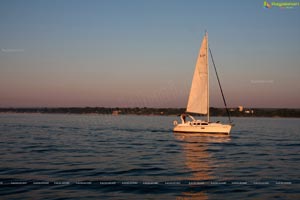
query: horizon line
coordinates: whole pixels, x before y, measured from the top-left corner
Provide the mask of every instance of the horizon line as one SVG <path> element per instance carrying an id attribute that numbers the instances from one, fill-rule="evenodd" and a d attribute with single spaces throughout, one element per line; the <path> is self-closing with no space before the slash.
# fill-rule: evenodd
<path id="1" fill-rule="evenodd" d="M 106 109 L 112 108 L 116 109 L 133 108 L 139 108 L 158 109 L 187 109 L 184 107 L 150 107 L 146 106 L 142 107 L 137 106 L 135 107 L 131 106 L 127 107 L 114 106 L 110 107 L 104 106 L 52 106 L 54 107 L 48 106 L 38 106 L 18 107 L 10 106 L 8 107 L 0 107 L 0 109 L 40 109 L 49 108 L 53 109 L 64 108 L 108 108 Z M 300 107 L 260 107 L 254 107 L 242 106 L 244 110 L 245 109 L 300 109 Z M 223 109 L 227 109 L 224 107 L 208 107 L 211 108 Z M 228 107 L 228 109 L 236 108 L 240 107 L 238 106 L 234 107 Z"/>

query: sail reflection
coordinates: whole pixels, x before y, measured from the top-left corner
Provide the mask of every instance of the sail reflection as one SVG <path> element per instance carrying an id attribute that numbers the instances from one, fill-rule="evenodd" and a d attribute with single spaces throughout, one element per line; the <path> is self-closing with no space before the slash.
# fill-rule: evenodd
<path id="1" fill-rule="evenodd" d="M 214 179 L 213 171 L 214 161 L 212 154 L 207 151 L 210 143 L 223 143 L 231 141 L 229 135 L 213 135 L 209 134 L 207 135 L 199 134 L 195 134 L 191 135 L 187 133 L 174 133 L 175 138 L 179 141 L 182 141 L 181 145 L 183 149 L 185 156 L 185 164 L 188 169 L 192 172 L 192 176 L 187 179 L 194 181 L 205 181 Z M 175 199 L 179 199 L 189 200 L 200 199 L 204 200 L 209 198 L 206 193 L 202 191 L 199 191 L 199 186 L 195 191 L 192 185 L 189 191 L 183 192 L 180 196 Z"/>

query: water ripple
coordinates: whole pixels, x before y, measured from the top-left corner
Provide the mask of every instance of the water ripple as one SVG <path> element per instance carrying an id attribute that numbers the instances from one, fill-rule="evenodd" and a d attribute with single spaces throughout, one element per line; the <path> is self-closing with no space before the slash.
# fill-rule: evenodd
<path id="1" fill-rule="evenodd" d="M 0 193 L 4 199 L 83 199 L 138 199 L 222 199 L 225 195 L 229 199 L 297 199 L 299 182 L 299 173 L 300 159 L 299 154 L 300 140 L 299 119 L 235 118 L 236 125 L 233 129 L 230 137 L 223 137 L 207 136 L 193 137 L 172 133 L 172 122 L 175 117 L 147 116 L 128 116 L 76 115 L 2 114 L 0 118 Z M 30 181 L 25 185 L 15 185 L 3 184 L 20 181 Z M 50 185 L 34 185 L 34 181 L 49 181 Z M 121 184 L 120 181 L 140 181 L 135 185 Z M 117 181 L 116 185 L 100 184 L 101 181 Z M 78 181 L 92 182 L 92 184 L 77 184 Z M 53 184 L 56 182 L 70 182 L 70 184 Z M 198 181 L 200 185 L 190 184 Z"/>

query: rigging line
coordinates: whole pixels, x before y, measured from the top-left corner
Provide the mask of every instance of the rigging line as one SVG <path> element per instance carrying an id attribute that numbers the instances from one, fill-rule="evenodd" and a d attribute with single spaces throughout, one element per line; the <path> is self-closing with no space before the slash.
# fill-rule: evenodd
<path id="1" fill-rule="evenodd" d="M 226 101 L 225 98 L 221 85 L 217 71 L 214 61 L 213 56 L 211 52 L 211 49 L 209 48 L 210 53 L 212 61 L 215 71 L 218 82 L 222 96 L 223 100 L 227 113 L 229 120 L 230 123 L 232 123 L 229 111 L 227 107 Z"/>

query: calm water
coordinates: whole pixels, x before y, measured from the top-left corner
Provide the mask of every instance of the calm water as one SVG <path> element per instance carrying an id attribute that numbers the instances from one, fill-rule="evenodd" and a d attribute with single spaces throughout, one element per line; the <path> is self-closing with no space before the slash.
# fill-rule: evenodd
<path id="1" fill-rule="evenodd" d="M 219 137 L 207 136 L 198 137 L 172 133 L 172 121 L 177 117 L 151 116 L 121 116 L 99 115 L 27 114 L 0 114 L 0 199 L 198 199 L 300 199 L 300 119 L 242 118 L 234 118 L 235 126 L 230 137 L 226 136 Z M 225 122 L 225 118 L 214 118 Z"/>

